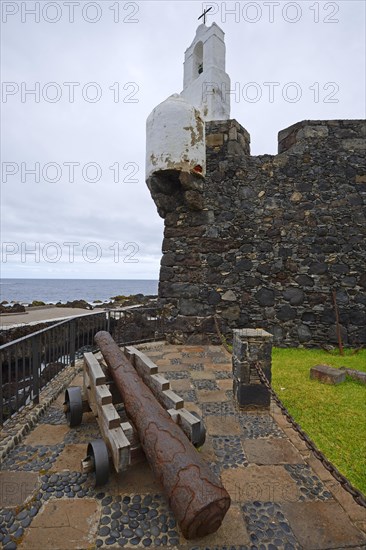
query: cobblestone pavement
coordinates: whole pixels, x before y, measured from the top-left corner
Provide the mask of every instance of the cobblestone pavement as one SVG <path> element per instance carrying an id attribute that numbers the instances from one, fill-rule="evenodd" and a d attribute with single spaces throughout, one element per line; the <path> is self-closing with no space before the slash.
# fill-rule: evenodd
<path id="1" fill-rule="evenodd" d="M 85 456 L 87 443 L 100 436 L 98 427 L 92 413 L 84 413 L 82 425 L 73 429 L 68 428 L 63 412 L 63 394 L 53 401 L 31 430 L 22 430 L 14 424 L 18 442 L 3 459 L 0 472 L 0 544 L 4 549 L 39 550 L 110 548 L 172 548 L 198 550 L 266 550 L 366 548 L 366 510 L 357 505 L 307 449 L 275 405 L 266 413 L 240 412 L 232 400 L 231 358 L 222 348 L 215 346 L 173 346 L 161 343 L 139 346 L 158 366 L 161 373 L 169 379 L 172 389 L 184 398 L 187 408 L 202 415 L 207 429 L 206 443 L 200 450 L 201 455 L 220 476 L 232 499 L 232 504 L 220 529 L 214 534 L 196 541 L 188 541 L 184 539 L 166 500 L 146 461 L 133 466 L 122 475 L 111 474 L 108 484 L 101 488 L 94 488 L 92 476 L 81 473 L 80 462 Z M 82 385 L 82 376 L 78 374 L 71 385 Z M 8 430 L 0 436 L 8 441 L 11 436 Z"/>

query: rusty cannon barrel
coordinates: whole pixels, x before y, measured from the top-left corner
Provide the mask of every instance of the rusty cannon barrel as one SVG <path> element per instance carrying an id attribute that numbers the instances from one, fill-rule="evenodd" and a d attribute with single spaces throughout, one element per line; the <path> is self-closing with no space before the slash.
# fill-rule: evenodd
<path id="1" fill-rule="evenodd" d="M 123 399 L 126 412 L 137 430 L 143 450 L 155 475 L 160 482 L 185 538 L 190 539 L 201 537 L 214 532 L 219 528 L 226 513 L 230 506 L 230 497 L 218 478 L 204 461 L 178 425 L 176 425 L 167 412 L 159 403 L 115 342 L 108 332 L 101 331 L 96 334 L 95 340 L 106 361 L 111 375 Z"/>

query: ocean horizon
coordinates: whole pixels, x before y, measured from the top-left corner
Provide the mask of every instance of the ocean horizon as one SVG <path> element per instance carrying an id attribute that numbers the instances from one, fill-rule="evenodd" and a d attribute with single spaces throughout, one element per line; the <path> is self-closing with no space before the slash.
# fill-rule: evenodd
<path id="1" fill-rule="evenodd" d="M 107 279 L 35 279 L 3 278 L 0 282 L 0 301 L 17 302 L 25 305 L 31 303 L 35 300 L 50 303 L 65 302 L 80 299 L 93 303 L 97 300 L 103 301 L 108 301 L 114 296 L 119 295 L 123 295 L 127 296 L 136 294 L 155 295 L 158 293 L 158 280 L 149 280 L 141 279 L 129 280 Z"/>

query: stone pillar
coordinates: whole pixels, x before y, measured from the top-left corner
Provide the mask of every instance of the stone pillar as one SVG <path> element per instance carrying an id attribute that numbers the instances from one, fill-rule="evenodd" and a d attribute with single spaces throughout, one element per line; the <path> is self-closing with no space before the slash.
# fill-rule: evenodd
<path id="1" fill-rule="evenodd" d="M 241 408 L 252 409 L 268 409 L 270 405 L 270 394 L 268 390 L 260 381 L 255 365 L 258 362 L 269 381 L 271 381 L 271 365 L 272 343 L 272 335 L 262 329 L 233 329 L 233 355 L 232 359 L 233 371 L 233 390 L 234 396 L 238 404 Z"/>

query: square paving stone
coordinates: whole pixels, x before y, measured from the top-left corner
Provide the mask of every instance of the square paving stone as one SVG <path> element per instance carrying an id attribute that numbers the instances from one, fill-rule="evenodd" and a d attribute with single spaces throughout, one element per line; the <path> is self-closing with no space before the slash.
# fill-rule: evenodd
<path id="1" fill-rule="evenodd" d="M 242 506 L 244 516 L 251 543 L 251 548 L 270 549 L 283 549 L 300 550 L 301 547 L 284 514 L 281 505 L 271 502 L 255 501 Z"/>
<path id="2" fill-rule="evenodd" d="M 213 391 L 205 390 L 197 390 L 198 398 L 199 402 L 203 402 L 201 403 L 208 402 L 212 402 L 216 403 L 221 402 L 228 401 L 228 397 L 226 395 L 224 391 L 220 390 Z"/>
<path id="3" fill-rule="evenodd" d="M 247 465 L 248 463 L 241 444 L 240 437 L 233 435 L 228 435 L 224 436 L 212 436 L 212 443 L 216 457 L 216 461 L 220 467 L 225 469 L 230 468 L 234 468 Z"/>
<path id="4" fill-rule="evenodd" d="M 181 391 L 188 391 L 194 388 L 192 388 L 191 380 L 188 377 L 187 379 L 171 380 L 170 382 L 171 388 L 175 391 L 179 393 Z"/>
<path id="5" fill-rule="evenodd" d="M 26 550 L 55 549 L 64 550 L 83 549 L 94 545 L 95 538 L 100 515 L 100 505 L 96 500 L 83 498 L 82 502 L 69 499 L 65 500 L 62 499 L 52 500 L 46 503 L 35 517 L 30 526 L 26 531 L 23 541 L 18 547 L 19 550 Z"/>
<path id="6" fill-rule="evenodd" d="M 36 426 L 34 430 L 23 440 L 24 445 L 55 445 L 59 444 L 63 442 L 66 435 L 70 432 L 70 427 L 62 425 L 56 425 L 42 424 L 37 426 Z"/>
<path id="7" fill-rule="evenodd" d="M 208 369 L 206 370 L 211 370 L 216 373 L 218 371 L 220 372 L 225 371 L 232 374 L 232 366 L 231 362 L 225 362 L 223 363 L 212 363 L 206 367 Z"/>
<path id="8" fill-rule="evenodd" d="M 287 503 L 283 505 L 284 512 L 296 537 L 301 545 L 308 550 L 320 550 L 326 548 L 338 548 L 346 546 L 349 547 L 366 544 L 366 536 L 353 526 L 344 510 L 336 502 L 332 501 L 322 502 L 319 501 L 315 502 Z"/>
<path id="9" fill-rule="evenodd" d="M 170 344 L 165 341 L 160 341 L 159 343 L 159 347 L 164 344 L 163 349 L 164 353 L 174 353 L 177 349 L 178 345 Z M 158 344 L 156 343 L 144 343 L 135 347 L 139 348 L 137 349 L 146 350 L 151 349 L 151 346 L 156 345 Z"/>
<path id="10" fill-rule="evenodd" d="M 219 379 L 221 380 L 217 380 L 217 384 L 220 390 L 226 391 L 224 392 L 231 391 L 232 393 L 233 381 L 232 379 L 231 379 Z"/>
<path id="11" fill-rule="evenodd" d="M 52 466 L 52 471 L 60 471 L 67 470 L 72 471 L 81 472 L 81 461 L 86 457 L 87 451 L 87 446 L 84 444 L 70 444 L 65 446 L 63 450 L 58 457 Z"/>
<path id="12" fill-rule="evenodd" d="M 254 464 L 250 464 L 245 467 L 228 469 L 222 472 L 221 478 L 224 486 L 227 490 L 234 501 L 240 502 L 257 501 L 290 502 L 298 502 L 301 494 L 295 482 L 282 465 L 259 466 Z"/>
<path id="13" fill-rule="evenodd" d="M 205 420 L 205 425 L 207 430 L 209 434 L 214 435 L 240 435 L 241 431 L 240 426 L 235 417 L 230 415 L 224 416 L 220 416 L 210 415 Z"/>
<path id="14" fill-rule="evenodd" d="M 290 427 L 291 428 L 284 428 L 284 433 L 286 437 L 288 437 L 295 447 L 300 451 L 308 452 L 308 448 L 305 443 L 300 437 L 299 435 L 294 428 Z"/>
<path id="15" fill-rule="evenodd" d="M 299 464 L 303 463 L 301 455 L 289 441 L 283 438 L 279 438 L 270 440 L 264 439 L 243 439 L 243 445 L 248 461 L 259 465 L 264 464 Z"/>
<path id="16" fill-rule="evenodd" d="M 186 365 L 178 364 L 173 364 L 169 361 L 163 360 L 165 361 L 156 361 L 155 363 L 158 367 L 158 372 L 160 373 L 175 372 L 180 372 L 183 370 L 189 370 L 189 367 Z"/>
<path id="17" fill-rule="evenodd" d="M 220 548 L 224 547 L 228 549 L 232 547 L 238 548 L 241 545 L 246 545 L 250 543 L 250 539 L 243 519 L 241 511 L 239 506 L 232 505 L 229 509 L 225 516 L 221 526 L 216 532 L 212 534 L 197 540 L 196 545 L 192 548 L 201 548 L 205 549 Z M 181 535 L 181 539 L 180 543 L 182 546 L 189 543 Z M 189 542 L 194 546 L 194 540 Z"/>
<path id="18" fill-rule="evenodd" d="M 21 506 L 34 492 L 38 485 L 38 474 L 31 472 L 20 472 L 0 471 L 0 508 L 8 508 Z"/>
<path id="19" fill-rule="evenodd" d="M 111 465 L 109 479 L 107 484 L 104 485 L 101 490 L 107 494 L 116 495 L 122 494 L 126 495 L 137 492 L 140 494 L 161 493 L 162 489 L 160 484 L 154 475 L 146 459 L 139 463 L 131 466 L 124 472 L 117 474 Z"/>

